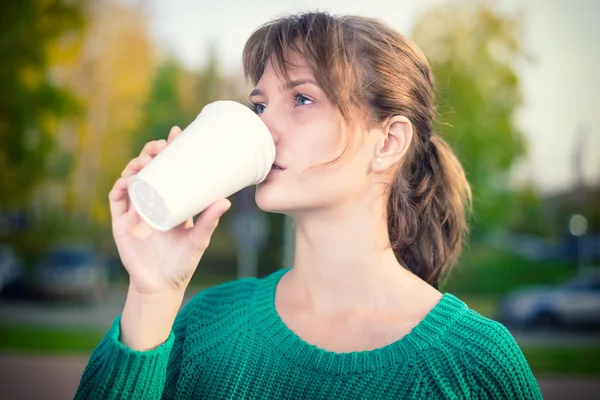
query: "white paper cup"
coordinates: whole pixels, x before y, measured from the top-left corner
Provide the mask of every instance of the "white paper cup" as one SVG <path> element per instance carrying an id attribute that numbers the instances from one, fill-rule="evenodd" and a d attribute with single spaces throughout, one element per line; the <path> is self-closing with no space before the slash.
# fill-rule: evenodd
<path id="1" fill-rule="evenodd" d="M 169 230 L 201 212 L 216 200 L 227 197 L 246 187 L 260 183 L 265 179 L 275 161 L 275 146 L 269 130 L 259 117 L 246 106 L 233 101 L 217 101 L 204 107 L 200 114 L 185 130 L 130 181 L 128 189 L 131 202 L 143 219 L 151 226 L 161 231 Z"/>

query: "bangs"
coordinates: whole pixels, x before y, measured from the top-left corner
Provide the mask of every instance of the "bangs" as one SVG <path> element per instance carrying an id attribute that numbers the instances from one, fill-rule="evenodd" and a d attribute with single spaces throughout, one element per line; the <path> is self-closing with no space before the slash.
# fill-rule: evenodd
<path id="1" fill-rule="evenodd" d="M 289 81 L 288 68 L 297 66 L 290 63 L 291 55 L 295 54 L 304 59 L 312 71 L 316 81 L 328 97 L 339 109 L 345 119 L 349 122 L 350 106 L 353 102 L 353 88 L 357 87 L 358 80 L 355 69 L 351 67 L 354 57 L 345 41 L 345 27 L 343 21 L 324 13 L 304 13 L 274 20 L 258 28 L 247 41 L 243 53 L 243 66 L 245 78 L 255 86 L 263 74 L 268 63 L 272 62 L 276 73 L 282 73 L 285 80 Z"/>

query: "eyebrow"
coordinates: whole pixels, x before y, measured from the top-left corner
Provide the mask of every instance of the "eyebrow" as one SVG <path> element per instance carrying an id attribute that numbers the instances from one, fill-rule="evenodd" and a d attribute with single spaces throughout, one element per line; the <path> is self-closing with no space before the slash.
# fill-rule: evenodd
<path id="1" fill-rule="evenodd" d="M 283 90 L 288 90 L 301 85 L 306 84 L 312 84 L 316 86 L 318 86 L 317 82 L 311 79 L 299 79 L 297 80 L 292 80 L 285 83 L 283 87 Z M 258 89 L 253 89 L 249 96 L 250 97 L 251 97 L 264 94 Z"/>

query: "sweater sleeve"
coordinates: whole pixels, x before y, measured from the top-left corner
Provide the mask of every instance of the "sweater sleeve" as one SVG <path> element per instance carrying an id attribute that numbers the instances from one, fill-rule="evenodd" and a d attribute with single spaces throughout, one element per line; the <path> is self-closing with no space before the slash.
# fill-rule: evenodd
<path id="1" fill-rule="evenodd" d="M 488 336 L 489 344 L 472 355 L 471 371 L 475 381 L 473 386 L 474 398 L 479 399 L 542 399 L 542 395 L 538 384 L 521 350 L 511 334 L 501 323 L 494 323 L 493 332 Z"/>
<path id="2" fill-rule="evenodd" d="M 172 331 L 166 341 L 154 349 L 146 351 L 138 351 L 125 346 L 120 340 L 120 324 L 121 316 L 117 317 L 108 331 L 93 352 L 84 371 L 75 396 L 76 400 L 85 399 L 159 399 L 172 393 L 178 377 L 182 359 L 181 355 L 186 333 L 187 324 L 193 305 L 188 303 L 177 315 Z"/>

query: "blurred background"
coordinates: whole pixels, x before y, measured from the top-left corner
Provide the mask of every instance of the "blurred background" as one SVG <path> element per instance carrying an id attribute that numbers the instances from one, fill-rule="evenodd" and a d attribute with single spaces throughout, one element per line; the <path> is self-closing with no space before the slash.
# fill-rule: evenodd
<path id="1" fill-rule="evenodd" d="M 439 114 L 437 131 L 452 144 L 466 170 L 474 192 L 471 239 L 459 263 L 442 287 L 482 314 L 505 323 L 517 339 L 547 398 L 588 398 L 600 390 L 600 123 L 600 78 L 596 72 L 600 61 L 600 1 L 532 1 L 340 0 L 271 1 L 201 0 L 23 0 L 0 5 L 0 385 L 11 398 L 71 398 L 91 351 L 123 307 L 128 280 L 112 241 L 107 194 L 128 160 L 137 155 L 146 141 L 167 137 L 171 125 L 186 127 L 211 100 L 230 99 L 246 102 L 250 88 L 242 78 L 241 53 L 245 41 L 258 25 L 283 14 L 320 9 L 336 14 L 356 14 L 380 18 L 417 42 L 429 58 L 437 79 Z M 262 214 L 254 206 L 252 188 L 233 196 L 233 208 L 220 225 L 187 293 L 191 296 L 206 287 L 243 276 L 263 276 L 290 264 L 293 254 L 291 223 L 282 216 Z M 25 372 L 31 379 L 21 384 Z"/>

